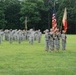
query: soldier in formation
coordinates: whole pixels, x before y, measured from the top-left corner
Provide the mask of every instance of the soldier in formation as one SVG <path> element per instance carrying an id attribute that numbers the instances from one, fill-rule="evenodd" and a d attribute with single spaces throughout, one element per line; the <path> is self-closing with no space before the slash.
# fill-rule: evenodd
<path id="1" fill-rule="evenodd" d="M 60 49 L 60 38 L 62 41 L 62 50 L 65 51 L 66 49 L 66 38 L 67 38 L 65 33 L 63 29 L 62 34 L 58 31 L 60 30 L 58 28 L 55 33 L 53 29 L 51 29 L 49 30 L 51 31 L 47 30 L 44 31 L 45 35 L 45 46 L 46 48 L 45 49 L 48 53 L 49 49 L 51 52 L 55 50 L 55 48 L 58 53 Z"/>
<path id="2" fill-rule="evenodd" d="M 47 28 L 45 31 L 45 51 L 47 51 L 48 53 L 49 49 L 49 30 Z"/>
<path id="3" fill-rule="evenodd" d="M 38 41 L 39 44 L 41 41 L 42 34 L 40 30 L 41 29 L 34 31 L 33 29 L 27 30 L 19 30 L 21 29 L 17 30 L 18 29 L 14 30 L 10 29 L 11 30 L 6 29 L 5 31 L 1 30 L 0 31 L 0 45 L 2 42 L 2 40 L 10 41 L 8 42 L 12 44 L 15 40 L 16 41 L 20 44 L 21 44 L 21 42 L 25 41 L 29 41 L 29 43 L 33 45 L 34 43 L 34 41 Z M 62 41 L 62 50 L 65 51 L 66 49 L 66 38 L 67 38 L 66 34 L 64 30 L 62 31 L 62 35 L 59 31 L 59 30 L 58 28 L 56 32 L 55 33 L 53 29 L 50 29 L 50 32 L 47 28 L 44 32 L 45 34 L 45 49 L 48 53 L 49 49 L 51 52 L 55 50 L 55 48 L 57 52 L 58 51 L 59 53 L 60 47 L 60 38 Z"/>
<path id="4" fill-rule="evenodd" d="M 63 30 L 61 35 L 62 43 L 62 50 L 65 51 L 66 49 L 66 39 L 67 37 L 65 31 Z"/>
<path id="5" fill-rule="evenodd" d="M 40 30 L 38 30 L 34 31 L 33 29 L 27 30 L 29 31 L 25 30 L 19 30 L 21 29 L 17 30 L 18 29 L 14 30 L 10 29 L 11 30 L 6 29 L 5 31 L 1 30 L 0 31 L 0 45 L 2 43 L 3 37 L 5 41 L 10 41 L 8 42 L 12 44 L 14 41 L 17 41 L 19 44 L 24 41 L 29 41 L 29 43 L 33 45 L 35 40 L 39 42 L 38 43 L 42 42 L 41 41 L 42 34 Z M 37 39 L 35 39 L 35 38 L 36 38 Z"/>

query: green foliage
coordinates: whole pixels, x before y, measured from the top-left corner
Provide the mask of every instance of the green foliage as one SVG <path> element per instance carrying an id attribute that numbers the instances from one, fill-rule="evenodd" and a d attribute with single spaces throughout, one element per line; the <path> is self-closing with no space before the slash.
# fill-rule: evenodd
<path id="1" fill-rule="evenodd" d="M 22 3 L 22 6 L 21 11 L 22 17 L 20 19 L 24 24 L 25 18 L 26 16 L 28 19 L 28 23 L 32 24 L 30 25 L 35 25 L 35 24 L 39 23 L 40 19 L 41 20 L 38 8 L 38 6 L 35 0 L 30 1 L 26 0 L 26 2 Z M 34 26 L 30 26 L 32 27 Z"/>
<path id="2" fill-rule="evenodd" d="M 75 6 L 76 8 L 76 1 L 74 0 L 59 0 L 59 7 L 57 12 L 57 16 L 59 28 L 60 28 L 60 27 L 62 24 L 62 19 L 64 11 L 65 6 L 67 8 L 67 12 L 68 26 L 68 33 L 76 33 L 76 20 L 75 22 L 76 16 L 75 18 L 76 11 Z"/>
<path id="3" fill-rule="evenodd" d="M 0 28 L 3 29 L 4 29 L 5 23 L 6 21 L 5 20 L 4 7 L 4 1 L 2 0 L 0 2 Z"/>
<path id="4" fill-rule="evenodd" d="M 5 18 L 7 22 L 6 27 L 4 28 L 11 29 L 19 29 L 20 27 L 20 23 L 21 25 L 19 18 L 20 20 L 20 10 L 21 6 L 19 1 L 17 0 L 10 0 L 12 1 L 5 0 L 8 2 L 5 2 L 6 7 L 5 12 Z"/>
<path id="5" fill-rule="evenodd" d="M 76 16 L 76 1 L 74 0 L 0 0 L 0 30 L 1 28 L 4 29 L 24 29 L 25 27 L 25 23 L 24 25 L 25 19 L 26 16 L 28 20 L 28 29 L 32 28 L 37 29 L 41 29 L 43 31 L 48 28 L 49 29 L 51 28 L 52 24 L 52 14 L 54 3 L 55 3 L 56 14 L 58 26 L 59 30 L 60 29 L 62 25 L 62 19 L 64 11 L 65 6 L 67 8 L 68 18 L 68 29 L 67 33 L 76 33 L 76 20 L 75 22 Z"/>

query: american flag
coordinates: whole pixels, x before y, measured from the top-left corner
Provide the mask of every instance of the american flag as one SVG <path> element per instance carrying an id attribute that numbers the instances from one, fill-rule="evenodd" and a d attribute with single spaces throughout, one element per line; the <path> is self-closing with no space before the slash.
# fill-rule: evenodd
<path id="1" fill-rule="evenodd" d="M 54 8 L 52 16 L 52 29 L 54 30 L 54 34 L 57 30 L 57 25 L 56 14 L 55 8 Z"/>

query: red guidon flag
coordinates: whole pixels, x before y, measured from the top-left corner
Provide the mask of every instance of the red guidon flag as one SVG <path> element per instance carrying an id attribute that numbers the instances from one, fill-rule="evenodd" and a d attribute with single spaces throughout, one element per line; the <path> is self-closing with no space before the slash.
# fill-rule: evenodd
<path id="1" fill-rule="evenodd" d="M 65 33 L 67 30 L 67 13 L 66 8 L 65 8 L 62 21 L 64 28 Z"/>
<path id="2" fill-rule="evenodd" d="M 52 28 L 54 31 L 55 34 L 57 30 L 57 23 L 56 16 L 56 12 L 55 8 L 54 8 L 52 16 Z"/>

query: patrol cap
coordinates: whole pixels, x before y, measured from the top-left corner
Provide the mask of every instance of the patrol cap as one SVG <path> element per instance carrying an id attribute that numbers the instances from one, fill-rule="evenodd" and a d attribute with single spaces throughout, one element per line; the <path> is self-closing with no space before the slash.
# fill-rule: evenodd
<path id="1" fill-rule="evenodd" d="M 58 31 L 60 30 L 58 29 L 57 29 Z"/>
<path id="2" fill-rule="evenodd" d="M 48 28 L 47 30 L 46 28 L 46 32 L 49 32 Z"/>
<path id="3" fill-rule="evenodd" d="M 33 31 L 33 29 L 30 29 L 30 31 Z"/>
<path id="4" fill-rule="evenodd" d="M 38 31 L 40 32 L 40 28 Z"/>
<path id="5" fill-rule="evenodd" d="M 59 29 L 56 30 L 59 31 Z"/>
<path id="6" fill-rule="evenodd" d="M 64 29 L 63 31 L 62 29 L 62 33 L 65 33 Z"/>
<path id="7" fill-rule="evenodd" d="M 53 31 L 52 27 L 50 30 L 51 31 Z"/>

